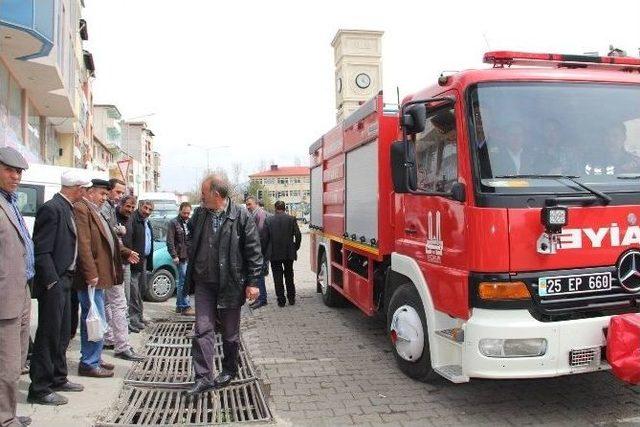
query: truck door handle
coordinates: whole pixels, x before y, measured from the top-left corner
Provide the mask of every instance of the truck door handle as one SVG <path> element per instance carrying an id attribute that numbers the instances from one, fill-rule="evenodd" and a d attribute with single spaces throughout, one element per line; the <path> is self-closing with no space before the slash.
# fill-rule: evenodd
<path id="1" fill-rule="evenodd" d="M 414 228 L 405 228 L 404 230 L 406 234 L 417 234 L 417 230 Z"/>

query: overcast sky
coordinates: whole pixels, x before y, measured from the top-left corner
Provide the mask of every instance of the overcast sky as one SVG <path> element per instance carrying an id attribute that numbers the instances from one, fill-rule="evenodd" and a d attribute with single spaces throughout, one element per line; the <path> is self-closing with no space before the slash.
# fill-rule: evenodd
<path id="1" fill-rule="evenodd" d="M 242 162 L 244 176 L 257 171 L 262 161 L 292 166 L 297 159 L 307 166 L 309 145 L 335 124 L 334 71 L 332 40 L 338 28 L 383 30 L 383 85 L 386 102 L 395 103 L 397 85 L 402 97 L 433 83 L 441 71 L 484 67 L 481 61 L 484 51 L 504 49 L 577 54 L 594 51 L 606 54 L 610 43 L 637 57 L 640 46 L 640 2 L 624 1 L 589 2 L 571 1 L 500 2 L 496 1 L 390 1 L 328 0 L 317 1 L 113 0 L 87 0 L 84 13 L 89 29 L 88 47 L 95 57 L 97 78 L 93 82 L 95 103 L 117 104 L 126 119 L 143 116 L 156 135 L 156 149 L 162 156 L 161 185 L 164 190 L 190 190 L 207 165 L 206 151 L 186 144 L 214 147 L 227 145 L 231 147 L 211 150 L 211 166 L 230 168 L 231 163 Z"/>

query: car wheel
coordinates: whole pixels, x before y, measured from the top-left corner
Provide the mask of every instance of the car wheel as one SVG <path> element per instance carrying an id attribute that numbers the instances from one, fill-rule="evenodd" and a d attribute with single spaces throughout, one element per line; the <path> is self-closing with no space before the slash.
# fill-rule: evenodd
<path id="1" fill-rule="evenodd" d="M 434 371 L 431 364 L 427 325 L 421 299 L 413 283 L 405 283 L 396 289 L 391 298 L 387 315 L 387 331 L 391 341 L 396 362 L 403 373 L 414 379 L 425 382 L 431 382 L 439 379 L 439 375 Z"/>
<path id="2" fill-rule="evenodd" d="M 326 254 L 322 253 L 318 267 L 317 280 L 317 286 L 322 294 L 322 298 L 325 305 L 331 307 L 337 307 L 346 305 L 344 297 L 331 286 L 329 282 L 329 269 Z"/>
<path id="3" fill-rule="evenodd" d="M 154 302 L 163 302 L 169 299 L 173 294 L 176 288 L 175 279 L 172 273 L 165 269 L 157 269 L 152 275 L 147 284 L 147 290 L 146 295 L 148 300 Z"/>

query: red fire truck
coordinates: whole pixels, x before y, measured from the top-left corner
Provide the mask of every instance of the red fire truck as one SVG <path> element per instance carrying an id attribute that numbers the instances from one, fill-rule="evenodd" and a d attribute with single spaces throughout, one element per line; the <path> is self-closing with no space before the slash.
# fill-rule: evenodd
<path id="1" fill-rule="evenodd" d="M 369 316 L 380 314 L 387 318 L 387 330 L 399 368 L 410 377 L 429 382 L 441 375 L 456 383 L 475 378 L 524 378 L 547 377 L 609 369 L 605 359 L 606 329 L 611 315 L 638 311 L 640 280 L 640 59 L 625 57 L 600 57 L 499 51 L 484 54 L 488 68 L 441 76 L 432 86 L 404 99 L 399 108 L 386 109 L 381 92 L 311 146 L 311 265 L 317 276 L 318 290 L 327 306 L 337 306 L 348 300 Z"/>

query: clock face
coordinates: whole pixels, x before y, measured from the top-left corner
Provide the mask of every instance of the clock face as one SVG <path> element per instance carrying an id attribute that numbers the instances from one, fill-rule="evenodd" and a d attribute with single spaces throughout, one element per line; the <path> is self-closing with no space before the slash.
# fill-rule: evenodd
<path id="1" fill-rule="evenodd" d="M 342 92 L 342 78 L 338 78 L 336 84 L 338 94 Z"/>
<path id="2" fill-rule="evenodd" d="M 371 79 L 369 75 L 365 73 L 361 73 L 357 75 L 355 80 L 358 87 L 362 89 L 365 89 L 369 87 L 371 83 Z"/>

